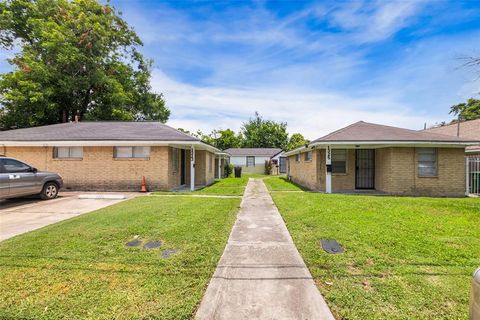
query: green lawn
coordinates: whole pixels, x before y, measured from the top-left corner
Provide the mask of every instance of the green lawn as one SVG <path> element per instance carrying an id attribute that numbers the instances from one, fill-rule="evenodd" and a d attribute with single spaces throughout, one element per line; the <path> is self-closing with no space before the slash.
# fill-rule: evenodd
<path id="1" fill-rule="evenodd" d="M 193 194 L 214 195 L 242 196 L 245 190 L 249 178 L 261 178 L 266 177 L 265 175 L 253 174 L 242 174 L 241 178 L 236 178 L 232 177 L 221 179 L 215 179 L 215 182 L 211 185 L 196 191 L 192 192 L 155 192 L 153 193 L 159 195 L 164 194 L 172 194 L 189 195 Z"/>
<path id="2" fill-rule="evenodd" d="M 305 189 L 300 186 L 295 184 L 287 180 L 287 178 L 283 176 L 269 176 L 263 179 L 263 180 L 267 187 L 269 191 L 301 191 Z"/>
<path id="3" fill-rule="evenodd" d="M 332 195 L 309 193 L 277 193 L 272 195 L 284 218 L 297 247 L 302 255 L 327 302 L 338 319 L 467 319 L 469 293 L 472 273 L 480 264 L 480 199 L 450 199 Z M 331 255 L 323 252 L 319 244 L 320 239 L 335 239 L 346 248 L 345 254 Z"/>
<path id="4" fill-rule="evenodd" d="M 238 210 L 240 199 L 206 199 L 186 197 L 170 198 L 140 197 L 101 210 L 43 228 L 5 241 L 0 243 L 0 319 L 189 319 L 199 303 L 210 278 L 223 251 Z M 137 234 L 142 241 L 160 240 L 164 243 L 160 248 L 146 250 L 141 247 L 125 247 L 126 242 L 132 240 Z M 161 253 L 168 249 L 173 249 L 178 251 L 168 258 L 163 258 Z"/>

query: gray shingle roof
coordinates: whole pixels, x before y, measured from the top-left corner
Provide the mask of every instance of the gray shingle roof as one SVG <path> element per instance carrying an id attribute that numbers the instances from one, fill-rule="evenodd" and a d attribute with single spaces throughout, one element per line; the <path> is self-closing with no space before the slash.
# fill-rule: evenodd
<path id="1" fill-rule="evenodd" d="M 232 156 L 254 156 L 271 157 L 281 152 L 282 150 L 283 149 L 275 148 L 230 148 L 224 151 Z"/>
<path id="2" fill-rule="evenodd" d="M 400 128 L 370 123 L 360 121 L 315 140 L 311 143 L 322 142 L 346 142 L 350 141 L 367 142 L 371 141 L 373 142 L 394 141 L 403 142 L 407 141 L 430 142 L 474 142 L 475 139 L 469 139 L 423 131 L 419 131 Z"/>
<path id="3" fill-rule="evenodd" d="M 0 131 L 0 143 L 3 141 L 103 141 L 107 140 L 120 141 L 198 141 L 200 140 L 159 122 L 102 122 L 73 122 L 36 127 L 4 131 Z"/>
<path id="4" fill-rule="evenodd" d="M 467 152 L 480 152 L 480 118 L 475 120 L 465 121 L 460 123 L 459 133 L 460 137 L 465 138 L 473 139 L 475 140 L 479 140 L 479 146 L 472 146 L 466 148 Z M 426 132 L 449 135 L 453 136 L 457 136 L 458 128 L 458 123 L 453 124 L 431 128 L 424 130 Z"/>
<path id="5" fill-rule="evenodd" d="M 480 119 L 475 119 L 477 120 L 472 120 L 468 121 L 460 122 L 459 136 L 463 138 L 469 138 L 477 140 L 480 140 Z M 457 136 L 458 123 L 454 123 L 448 125 L 430 128 L 423 131 L 427 132 L 455 136 Z"/>

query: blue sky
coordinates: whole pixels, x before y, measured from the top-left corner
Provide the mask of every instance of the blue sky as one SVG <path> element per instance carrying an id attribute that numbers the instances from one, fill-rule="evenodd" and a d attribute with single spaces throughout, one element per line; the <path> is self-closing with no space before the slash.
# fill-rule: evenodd
<path id="1" fill-rule="evenodd" d="M 290 132 L 299 132 L 312 139 L 359 120 L 417 129 L 452 118 L 448 113 L 451 105 L 476 96 L 479 91 L 478 75 L 471 69 L 462 67 L 461 57 L 480 55 L 480 1 L 350 1 L 302 2 L 298 1 L 254 2 L 235 1 L 217 2 L 155 1 L 115 0 L 111 3 L 123 12 L 123 16 L 135 29 L 144 42 L 143 54 L 154 59 L 152 86 L 156 91 L 164 93 L 172 114 L 169 124 L 191 130 L 201 129 L 205 131 L 228 127 L 236 130 L 256 111 L 267 118 L 288 123 Z M 4 70 L 8 67 L 3 61 L 0 70 Z M 4 57 L 9 53 L 0 52 Z"/>

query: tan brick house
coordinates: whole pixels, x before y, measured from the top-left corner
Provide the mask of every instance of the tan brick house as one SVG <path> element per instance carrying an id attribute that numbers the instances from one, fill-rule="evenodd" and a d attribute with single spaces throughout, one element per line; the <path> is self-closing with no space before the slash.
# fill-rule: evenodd
<path id="1" fill-rule="evenodd" d="M 313 141 L 309 145 L 287 152 L 288 160 L 288 175 L 291 180 L 312 190 L 324 192 L 367 192 L 396 195 L 455 196 L 464 196 L 466 192 L 465 147 L 479 142 L 470 139 L 380 125 L 360 121 Z"/>
<path id="2" fill-rule="evenodd" d="M 213 183 L 215 172 L 215 157 L 219 150 L 191 136 L 158 122 L 73 122 L 0 132 L 0 155 L 13 157 L 26 162 L 41 170 L 57 172 L 63 177 L 66 188 L 76 190 L 140 190 L 142 176 L 145 176 L 148 190 L 170 190 L 182 187 L 191 189 Z"/>

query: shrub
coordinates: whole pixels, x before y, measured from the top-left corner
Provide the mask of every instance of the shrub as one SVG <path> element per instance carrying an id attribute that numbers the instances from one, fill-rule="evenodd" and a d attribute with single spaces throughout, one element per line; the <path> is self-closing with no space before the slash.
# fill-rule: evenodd
<path id="1" fill-rule="evenodd" d="M 272 160 L 266 160 L 265 163 L 265 174 L 270 175 L 272 171 L 273 165 L 273 164 Z"/>
<path id="2" fill-rule="evenodd" d="M 225 177 L 230 177 L 232 175 L 234 168 L 233 164 L 227 163 L 226 163 L 224 167 L 224 171 Z"/>

